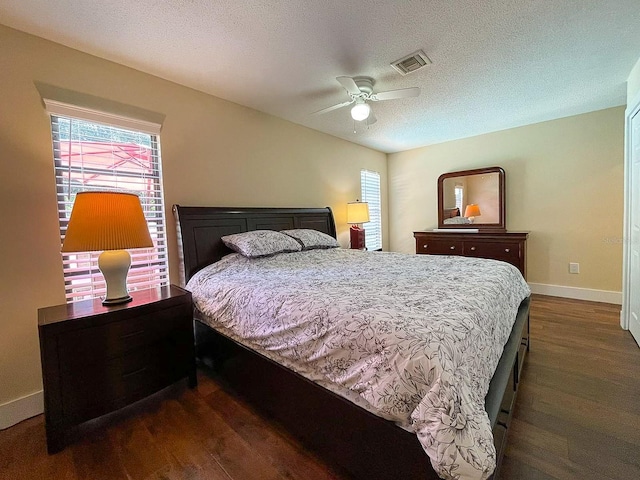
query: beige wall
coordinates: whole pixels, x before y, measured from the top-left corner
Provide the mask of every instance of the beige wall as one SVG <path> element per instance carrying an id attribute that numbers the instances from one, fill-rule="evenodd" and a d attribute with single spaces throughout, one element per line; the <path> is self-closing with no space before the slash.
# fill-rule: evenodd
<path id="1" fill-rule="evenodd" d="M 168 211 L 173 203 L 189 205 L 254 206 L 331 206 L 334 210 L 341 244 L 348 244 L 348 228 L 345 223 L 346 203 L 360 197 L 360 169 L 365 168 L 381 173 L 384 237 L 388 238 L 386 227 L 386 155 L 151 76 L 5 27 L 0 26 L 0 201 L 4 207 L 0 237 L 0 404 L 42 389 L 37 329 L 37 308 L 64 302 L 60 249 L 49 121 L 33 81 L 38 81 L 164 114 L 166 118 L 161 136 L 165 200 Z M 175 233 L 169 211 L 171 281 L 178 282 Z"/>
<path id="2" fill-rule="evenodd" d="M 527 274 L 529 282 L 613 291 L 621 291 L 623 199 L 623 144 L 624 106 L 435 145 L 389 155 L 389 213 L 392 251 L 415 252 L 415 247 L 412 231 L 437 227 L 437 179 L 442 173 L 460 170 L 500 165 L 506 170 L 507 228 L 511 230 L 527 230 L 531 232 L 528 242 Z M 568 273 L 568 262 L 580 262 L 581 273 L 577 275 Z"/>
<path id="3" fill-rule="evenodd" d="M 640 58 L 631 71 L 628 78 L 627 83 L 627 104 L 629 104 L 637 98 L 640 93 Z"/>

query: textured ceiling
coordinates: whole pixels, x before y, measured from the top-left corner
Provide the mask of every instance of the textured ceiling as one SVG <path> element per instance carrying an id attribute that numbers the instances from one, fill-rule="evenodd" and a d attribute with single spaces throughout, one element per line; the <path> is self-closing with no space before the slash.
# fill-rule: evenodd
<path id="1" fill-rule="evenodd" d="M 0 0 L 0 23 L 87 52 L 356 143 L 386 152 L 392 152 L 624 104 L 626 78 L 640 54 L 640 0 L 266 0 L 254 1 L 224 0 Z M 347 107 L 316 117 L 309 113 L 349 99 L 334 77 L 364 75 L 376 79 L 375 91 L 420 86 L 421 97 L 373 103 L 378 122 L 368 129 L 359 123 L 356 134 Z M 388 64 L 421 48 L 434 64 L 403 77 Z"/>

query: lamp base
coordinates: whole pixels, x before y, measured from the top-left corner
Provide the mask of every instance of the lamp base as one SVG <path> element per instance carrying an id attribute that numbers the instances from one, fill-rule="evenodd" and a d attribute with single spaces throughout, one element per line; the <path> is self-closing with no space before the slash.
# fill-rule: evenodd
<path id="1" fill-rule="evenodd" d="M 365 231 L 363 228 L 353 224 L 350 228 L 350 249 L 365 249 Z"/>
<path id="2" fill-rule="evenodd" d="M 132 299 L 128 292 L 126 283 L 127 277 L 131 262 L 130 254 L 124 250 L 108 250 L 101 253 L 98 259 L 98 266 L 105 279 L 107 292 L 102 304 L 105 305 L 113 305 L 130 302 Z"/>
<path id="3" fill-rule="evenodd" d="M 106 306 L 115 305 L 131 302 L 133 299 L 129 294 L 127 297 L 112 299 L 111 299 L 104 298 L 101 304 Z"/>

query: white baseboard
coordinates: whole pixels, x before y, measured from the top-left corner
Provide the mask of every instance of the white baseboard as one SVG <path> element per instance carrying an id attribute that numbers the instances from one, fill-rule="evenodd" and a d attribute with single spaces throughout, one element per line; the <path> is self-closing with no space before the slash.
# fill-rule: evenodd
<path id="1" fill-rule="evenodd" d="M 573 287 L 533 283 L 529 283 L 532 293 L 553 296 L 582 300 L 622 305 L 622 292 L 611 291 Z"/>
<path id="2" fill-rule="evenodd" d="M 26 419 L 40 414 L 44 412 L 44 404 L 43 391 L 41 390 L 31 394 L 0 405 L 0 430 L 10 427 Z"/>

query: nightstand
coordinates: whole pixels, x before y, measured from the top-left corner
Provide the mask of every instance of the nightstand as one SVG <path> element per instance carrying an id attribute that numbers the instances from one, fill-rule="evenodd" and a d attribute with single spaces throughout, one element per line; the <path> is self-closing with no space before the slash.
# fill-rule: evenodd
<path id="1" fill-rule="evenodd" d="M 38 309 L 38 322 L 44 390 L 46 435 L 49 454 L 64 449 L 66 432 L 81 423 L 121 408 L 145 397 L 185 377 L 192 388 L 197 385 L 194 342 L 191 292 L 172 286 L 133 292 L 133 302 L 112 306 L 103 306 L 100 299 L 89 300 Z"/>

